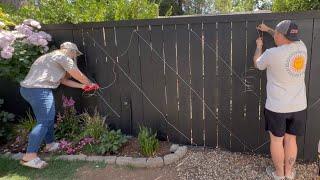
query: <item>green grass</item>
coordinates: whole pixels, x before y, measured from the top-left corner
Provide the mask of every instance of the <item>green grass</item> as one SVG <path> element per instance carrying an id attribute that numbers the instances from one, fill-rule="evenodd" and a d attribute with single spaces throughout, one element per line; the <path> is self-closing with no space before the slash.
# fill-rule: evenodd
<path id="1" fill-rule="evenodd" d="M 81 161 L 74 161 L 72 162 L 60 160 L 52 160 L 48 161 L 49 165 L 47 168 L 40 170 L 33 169 L 19 165 L 19 161 L 13 160 L 0 156 L 0 180 L 31 180 L 35 179 L 48 180 L 57 180 L 74 179 L 76 173 L 78 169 L 84 166 L 91 168 L 105 168 L 107 164 L 103 163 L 93 163 Z"/>

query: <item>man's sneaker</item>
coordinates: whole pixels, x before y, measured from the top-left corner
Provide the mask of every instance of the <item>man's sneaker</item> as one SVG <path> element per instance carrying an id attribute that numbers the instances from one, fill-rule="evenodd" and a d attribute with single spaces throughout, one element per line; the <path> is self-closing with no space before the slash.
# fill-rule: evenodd
<path id="1" fill-rule="evenodd" d="M 274 180 L 285 180 L 285 177 L 283 176 L 277 176 L 275 172 L 274 168 L 273 168 L 270 166 L 266 168 L 266 171 L 268 175 L 269 176 Z"/>
<path id="2" fill-rule="evenodd" d="M 294 170 L 293 169 L 290 176 L 286 176 L 286 180 L 294 180 L 296 175 L 296 171 Z"/>

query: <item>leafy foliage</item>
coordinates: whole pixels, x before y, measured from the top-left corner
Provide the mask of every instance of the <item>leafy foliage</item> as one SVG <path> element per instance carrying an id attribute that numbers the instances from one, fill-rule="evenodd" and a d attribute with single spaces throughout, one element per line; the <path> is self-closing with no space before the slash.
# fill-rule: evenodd
<path id="1" fill-rule="evenodd" d="M 302 11 L 315 10 L 319 10 L 320 8 L 320 1 L 318 0 L 274 0 L 273 5 L 273 11 L 278 12 L 293 12 Z"/>
<path id="2" fill-rule="evenodd" d="M 87 112 L 86 112 L 80 116 L 84 123 L 84 129 L 82 134 L 81 137 L 91 137 L 97 140 L 98 140 L 107 129 L 105 125 L 105 120 L 104 118 L 100 116 L 99 112 L 96 109 L 95 112 L 93 116 L 92 116 Z"/>
<path id="3" fill-rule="evenodd" d="M 82 22 L 99 22 L 113 20 L 140 19 L 150 18 L 154 18 L 158 16 L 158 6 L 156 3 L 150 2 L 147 0 L 42 0 L 39 7 L 36 6 L 32 3 L 23 6 L 19 9 L 13 12 L 12 11 L 8 12 L 12 16 L 15 21 L 19 22 L 24 19 L 31 18 L 40 21 L 41 23 L 48 24 L 75 23 L 76 24 Z"/>
<path id="4" fill-rule="evenodd" d="M 157 134 L 152 134 L 152 133 L 151 129 L 144 127 L 140 127 L 140 130 L 138 135 L 138 139 L 140 147 L 141 153 L 146 156 L 153 156 L 158 148 L 159 146 L 159 142 L 157 138 L 156 139 Z"/>
<path id="5" fill-rule="evenodd" d="M 123 144 L 127 142 L 127 140 L 126 136 L 121 133 L 121 130 L 116 130 L 118 131 L 112 130 L 111 131 L 107 131 L 107 132 L 103 134 L 100 140 L 99 148 L 98 149 L 98 153 L 102 155 L 108 152 L 111 153 L 115 153 L 120 149 Z"/>
<path id="6" fill-rule="evenodd" d="M 1 110 L 2 105 L 4 104 L 4 100 L 2 99 L 0 99 L 0 144 L 3 143 L 4 143 L 9 140 L 12 136 L 12 126 L 11 122 L 13 122 L 15 115 L 11 113 Z"/>

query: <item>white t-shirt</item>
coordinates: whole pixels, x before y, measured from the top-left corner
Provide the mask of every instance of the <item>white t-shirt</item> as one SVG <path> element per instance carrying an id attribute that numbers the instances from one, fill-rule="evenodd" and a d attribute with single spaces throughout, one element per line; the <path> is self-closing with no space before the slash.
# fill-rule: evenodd
<path id="1" fill-rule="evenodd" d="M 307 61 L 307 49 L 305 45 L 302 41 L 297 41 L 290 44 L 284 45 L 266 50 L 258 60 L 257 59 L 256 65 L 258 69 L 262 70 L 267 69 L 267 99 L 265 107 L 269 110 L 274 112 L 281 113 L 285 113 L 296 112 L 304 110 L 307 108 L 306 90 L 305 81 L 305 73 Z"/>

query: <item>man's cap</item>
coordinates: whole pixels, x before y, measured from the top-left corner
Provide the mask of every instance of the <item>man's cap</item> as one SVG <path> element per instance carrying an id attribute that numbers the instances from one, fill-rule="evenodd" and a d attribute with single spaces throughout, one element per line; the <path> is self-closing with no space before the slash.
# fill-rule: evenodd
<path id="1" fill-rule="evenodd" d="M 299 35 L 298 25 L 293 22 L 294 21 L 288 20 L 283 20 L 285 21 L 281 21 L 276 27 L 275 30 L 280 33 L 284 35 L 288 40 L 293 41 L 298 41 L 300 40 L 298 35 Z"/>
<path id="2" fill-rule="evenodd" d="M 71 42 L 65 42 L 60 45 L 60 49 L 64 49 L 75 50 L 77 53 L 77 55 L 82 55 L 83 53 L 79 51 L 79 50 L 76 44 L 75 44 Z"/>

